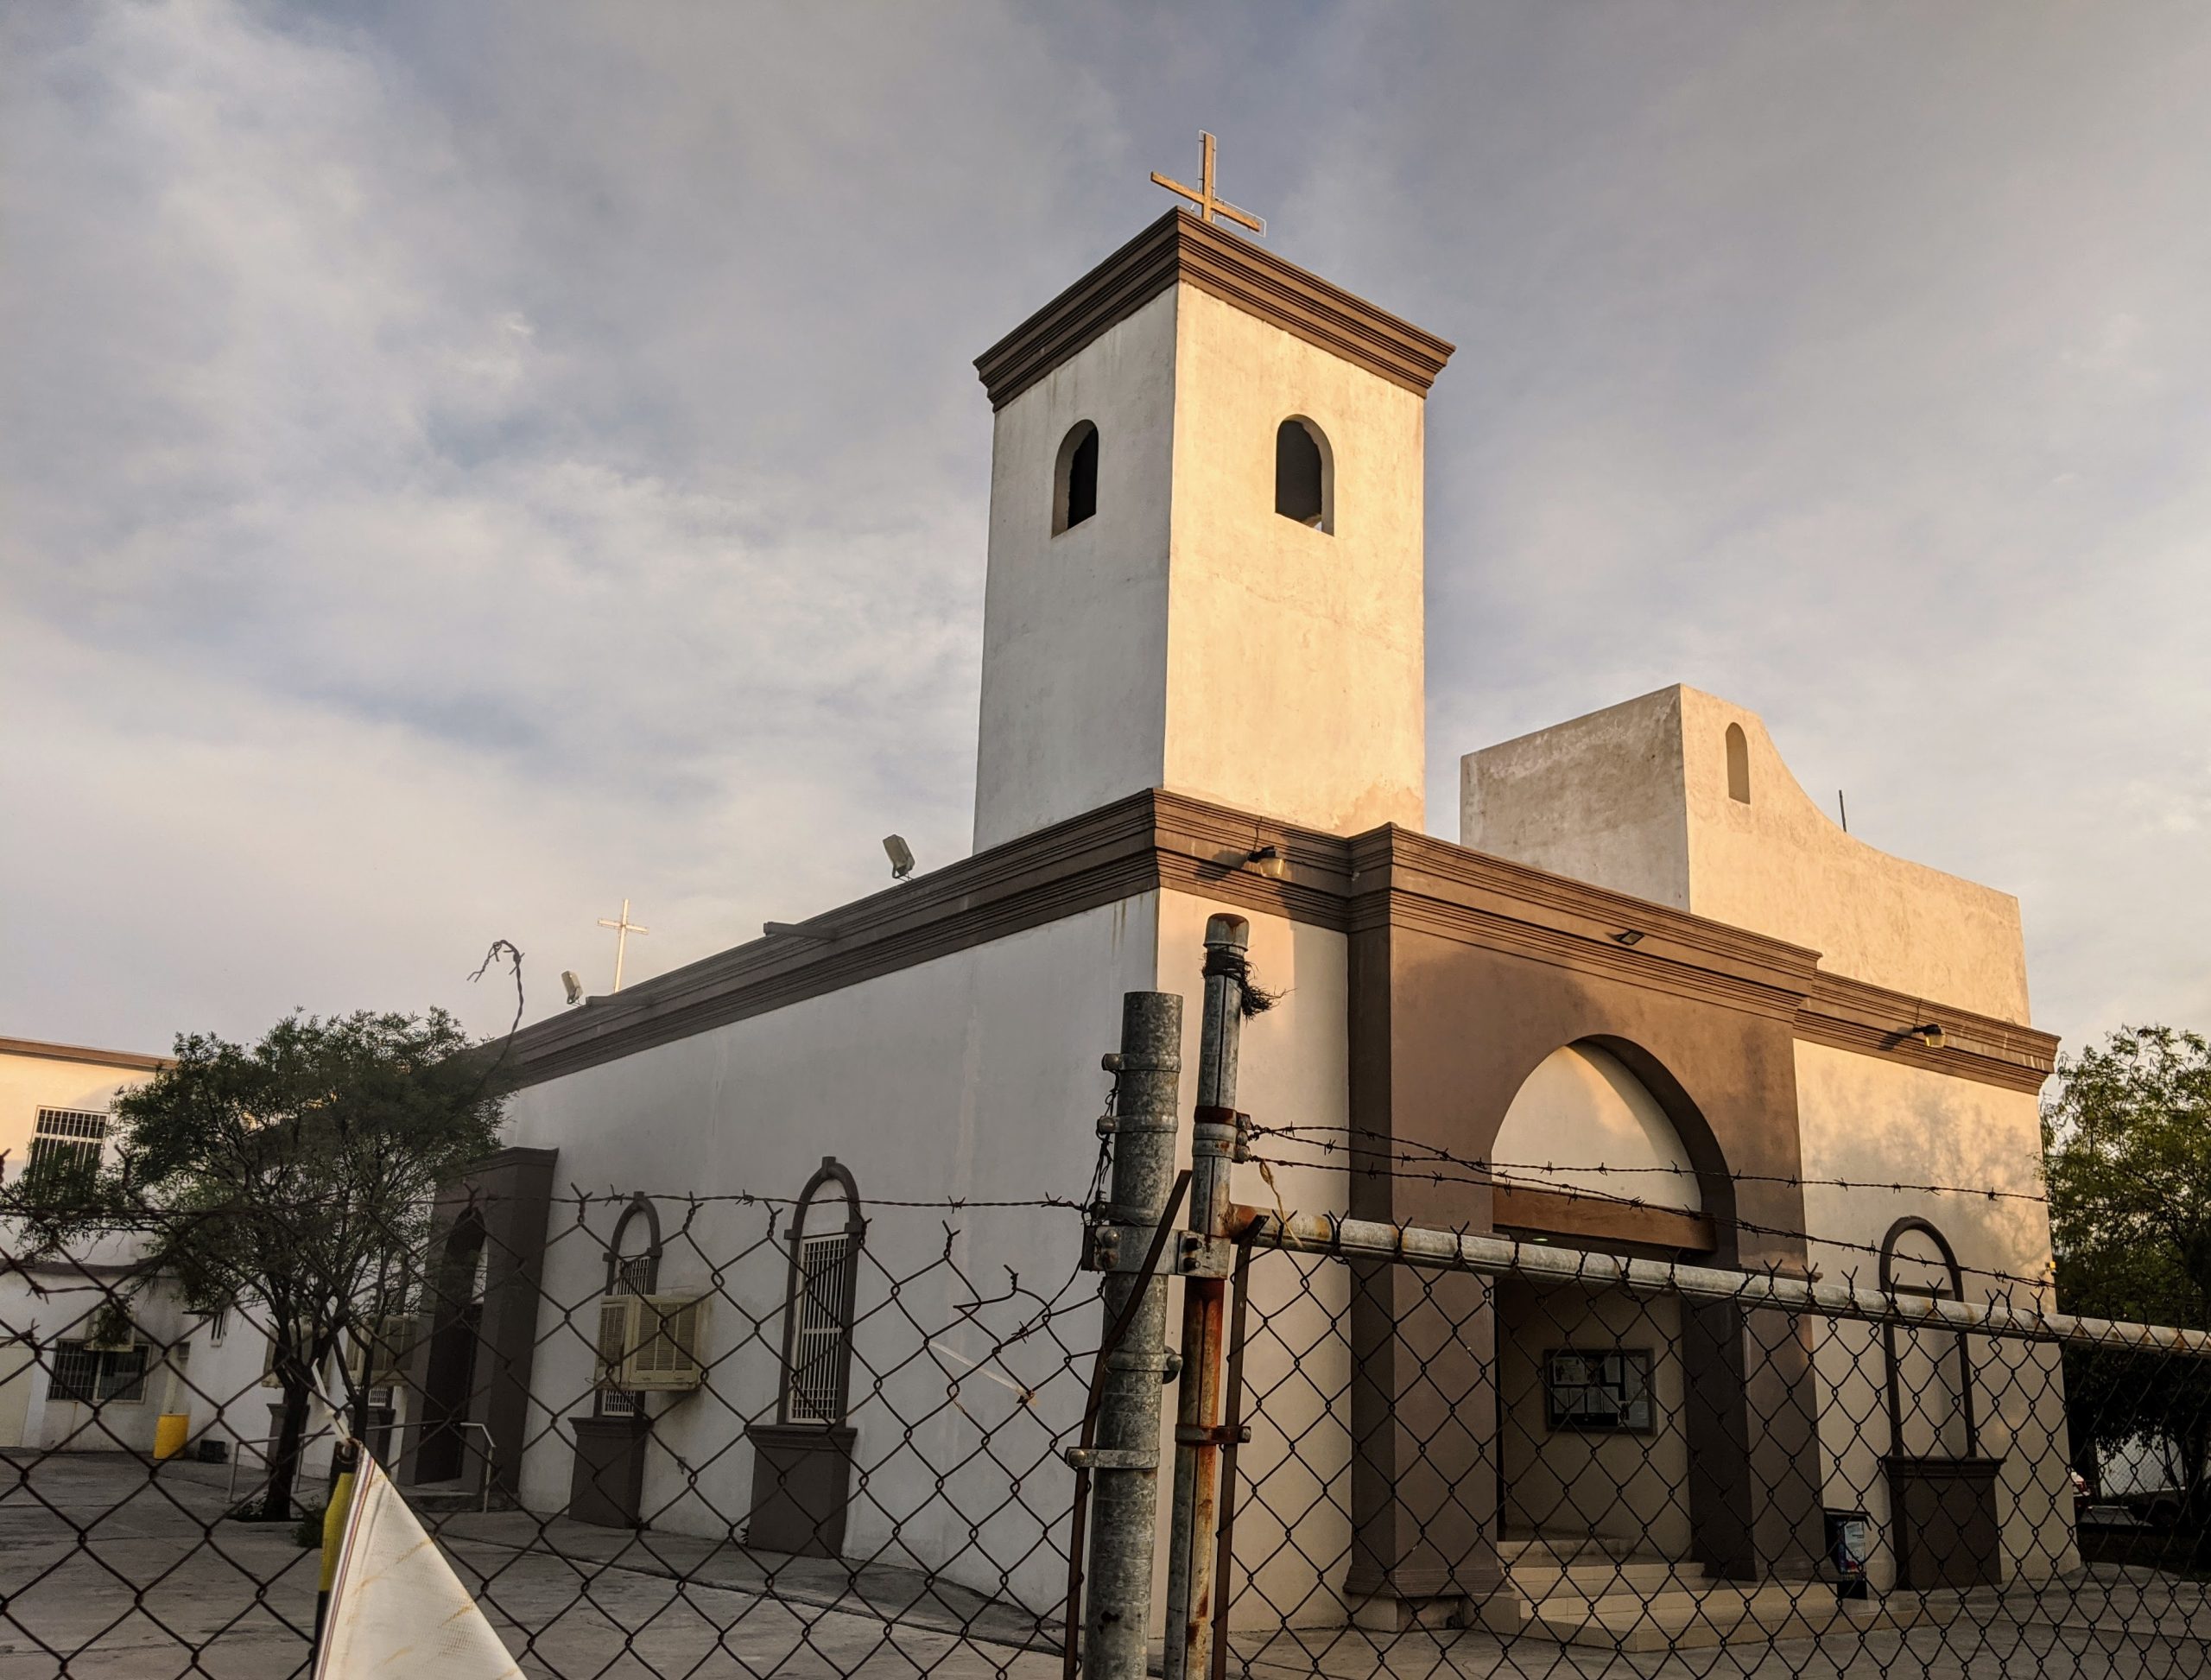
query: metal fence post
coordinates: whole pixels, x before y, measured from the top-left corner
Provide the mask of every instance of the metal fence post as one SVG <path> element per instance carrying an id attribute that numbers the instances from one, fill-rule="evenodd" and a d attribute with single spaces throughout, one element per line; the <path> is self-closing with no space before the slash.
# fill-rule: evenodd
<path id="1" fill-rule="evenodd" d="M 1236 1105 L 1241 1023 L 1245 1012 L 1249 928 L 1243 917 L 1216 914 L 1207 923 L 1198 1098 L 1194 1112 L 1189 1221 L 1176 1266 L 1186 1279 L 1170 1539 L 1164 1666 L 1165 1680 L 1198 1680 L 1210 1671 L 1220 1591 L 1214 1543 L 1220 1496 L 1225 1298 L 1233 1252 L 1227 1235 L 1232 1167 L 1240 1138 Z"/>
<path id="2" fill-rule="evenodd" d="M 1126 993 L 1117 1079 L 1109 1228 L 1128 1270 L 1110 1269 L 1102 1286 L 1107 1323 L 1114 1322 L 1136 1294 L 1139 1302 L 1118 1344 L 1106 1354 L 1092 1463 L 1096 1480 L 1083 1632 L 1083 1669 L 1087 1680 L 1145 1680 L 1156 1537 L 1162 1392 L 1167 1369 L 1165 1289 L 1140 1267 L 1148 1238 L 1165 1217 L 1175 1167 L 1182 998 L 1170 992 Z"/>

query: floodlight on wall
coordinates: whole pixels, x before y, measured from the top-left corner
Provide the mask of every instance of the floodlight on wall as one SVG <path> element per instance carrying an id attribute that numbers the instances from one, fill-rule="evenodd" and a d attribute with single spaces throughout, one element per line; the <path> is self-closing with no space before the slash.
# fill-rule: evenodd
<path id="1" fill-rule="evenodd" d="M 1644 937 L 1643 931 L 1631 929 L 1619 931 L 1609 935 L 1614 941 L 1625 947 L 1633 947 Z"/>
<path id="2" fill-rule="evenodd" d="M 1925 1048 L 1931 1050 L 1942 1049 L 1947 1043 L 1947 1034 L 1942 1024 L 1930 1023 L 1908 1029 L 1904 1037 L 1919 1038 Z"/>
<path id="3" fill-rule="evenodd" d="M 913 873 L 916 865 L 915 859 L 907 841 L 900 835 L 894 834 L 884 837 L 882 843 L 891 865 L 894 880 L 904 880 Z"/>
<path id="4" fill-rule="evenodd" d="M 583 1002 L 585 993 L 579 977 L 574 971 L 562 971 L 561 978 L 566 994 L 567 1004 L 571 1007 Z"/>

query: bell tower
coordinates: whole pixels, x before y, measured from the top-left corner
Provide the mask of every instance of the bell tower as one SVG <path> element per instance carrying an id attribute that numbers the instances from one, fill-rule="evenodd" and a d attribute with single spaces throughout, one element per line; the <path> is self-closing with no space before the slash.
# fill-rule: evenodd
<path id="1" fill-rule="evenodd" d="M 1453 346 L 1205 219 L 1177 208 L 1151 225 L 977 359 L 995 415 L 974 845 L 980 851 L 1149 788 L 1164 788 L 1300 826 L 1348 834 L 1388 821 L 1420 828 L 1423 815 L 1423 428 L 1425 396 Z"/>

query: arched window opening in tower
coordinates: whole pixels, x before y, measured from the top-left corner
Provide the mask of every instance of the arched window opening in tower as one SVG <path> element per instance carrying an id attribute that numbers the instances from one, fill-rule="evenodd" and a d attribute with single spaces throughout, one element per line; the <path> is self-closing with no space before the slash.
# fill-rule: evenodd
<path id="1" fill-rule="evenodd" d="M 1732 800 L 1747 804 L 1751 802 L 1750 777 L 1746 734 L 1739 724 L 1730 723 L 1726 732 L 1726 747 L 1728 792 Z"/>
<path id="2" fill-rule="evenodd" d="M 1277 430 L 1276 457 L 1276 510 L 1278 514 L 1323 532 L 1333 531 L 1332 462 L 1325 434 L 1312 422 L 1298 415 L 1283 421 Z"/>
<path id="3" fill-rule="evenodd" d="M 1099 438 L 1096 425 L 1085 420 L 1068 431 L 1061 446 L 1055 467 L 1053 531 L 1055 536 L 1090 519 L 1097 511 Z"/>

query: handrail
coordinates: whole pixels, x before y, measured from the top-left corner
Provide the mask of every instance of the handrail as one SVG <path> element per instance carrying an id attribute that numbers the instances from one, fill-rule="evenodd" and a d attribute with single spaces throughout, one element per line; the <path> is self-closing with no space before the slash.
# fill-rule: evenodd
<path id="1" fill-rule="evenodd" d="M 488 1514 L 493 1440 L 488 1426 L 473 1420 L 433 1420 L 412 1419 L 379 1427 L 379 1433 L 387 1430 L 395 1435 L 406 1430 L 434 1427 L 475 1432 L 484 1438 L 476 1455 L 479 1461 L 478 1514 Z M 225 1509 L 237 1506 L 236 1481 L 244 1451 L 249 1448 L 259 1454 L 264 1473 L 273 1466 L 273 1445 L 280 1436 L 274 1433 L 257 1440 L 238 1437 L 235 1439 L 225 1499 Z M 327 1423 L 302 1432 L 299 1450 L 303 1455 L 312 1443 L 336 1432 Z"/>

